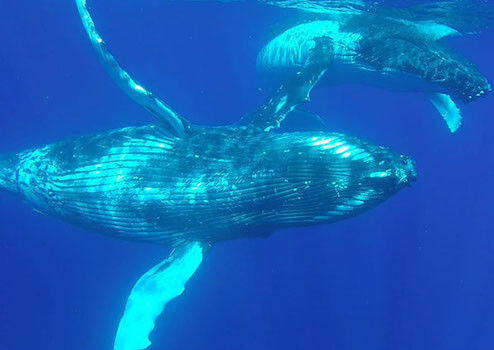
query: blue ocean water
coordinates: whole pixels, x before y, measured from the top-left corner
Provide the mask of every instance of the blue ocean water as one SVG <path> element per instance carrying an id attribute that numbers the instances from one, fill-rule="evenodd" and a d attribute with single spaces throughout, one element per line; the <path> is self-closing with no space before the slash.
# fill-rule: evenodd
<path id="1" fill-rule="evenodd" d="M 458 133 L 452 136 L 427 99 L 421 94 L 395 93 L 363 86 L 342 86 L 315 90 L 308 109 L 324 117 L 329 129 L 360 137 L 410 155 L 417 161 L 419 181 L 375 209 L 350 220 L 331 225 L 281 231 L 267 239 L 241 240 L 217 244 L 189 283 L 184 295 L 172 302 L 158 320 L 150 349 L 450 349 L 489 349 L 494 347 L 494 221 L 491 213 L 494 194 L 493 95 L 464 107 L 464 124 Z M 110 349 L 130 288 L 142 274 L 167 256 L 170 248 L 121 241 L 97 235 L 35 212 L 17 198 L 0 193 L 0 349 Z M 129 72 L 195 124 L 228 125 L 256 109 L 269 97 L 262 79 L 256 72 L 255 61 L 257 53 L 273 30 L 293 21 L 291 11 L 252 3 L 167 2 L 152 0 L 144 2 L 105 0 L 90 4 L 95 21 L 116 57 Z M 2 79 L 0 86 L 0 153 L 21 150 L 72 136 L 153 122 L 153 117 L 116 88 L 96 58 L 72 1 L 26 2 L 3 2 L 0 6 L 0 68 Z M 480 34 L 449 39 L 450 44 L 474 61 L 492 82 L 494 78 L 494 27 Z"/>

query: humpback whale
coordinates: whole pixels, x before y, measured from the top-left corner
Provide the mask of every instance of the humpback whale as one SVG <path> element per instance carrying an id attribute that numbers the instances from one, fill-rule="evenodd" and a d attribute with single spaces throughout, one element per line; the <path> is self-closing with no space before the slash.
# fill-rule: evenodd
<path id="1" fill-rule="evenodd" d="M 257 63 L 260 70 L 266 72 L 289 73 L 293 70 L 297 70 L 314 57 L 309 54 L 318 41 L 326 41 L 331 49 L 327 51 L 329 56 L 326 60 L 331 61 L 324 82 L 330 84 L 358 83 L 380 87 L 390 90 L 419 92 L 427 94 L 431 102 L 445 120 L 451 132 L 456 132 L 461 124 L 461 113 L 455 102 L 469 103 L 487 95 L 493 89 L 487 80 L 471 62 L 461 56 L 446 44 L 443 39 L 450 36 L 462 34 L 458 18 L 461 12 L 455 14 L 454 21 L 445 15 L 446 10 L 461 10 L 457 5 L 452 9 L 442 3 L 444 7 L 439 9 L 428 4 L 434 11 L 428 16 L 411 15 L 420 10 L 426 13 L 433 11 L 425 6 L 408 9 L 392 9 L 378 8 L 365 11 L 353 10 L 345 13 L 329 8 L 325 14 L 322 7 L 310 8 L 311 12 L 317 13 L 317 18 L 290 28 L 269 41 L 259 53 Z M 484 16 L 492 18 L 492 9 L 486 7 L 485 13 L 475 12 L 469 7 L 470 25 L 478 31 Z M 302 8 L 296 3 L 290 3 L 271 1 L 279 6 Z"/>
<path id="2" fill-rule="evenodd" d="M 208 249 L 216 242 L 241 238 L 266 237 L 279 229 L 330 223 L 351 217 L 372 208 L 415 181 L 416 173 L 413 160 L 383 147 L 343 134 L 328 132 L 280 132 L 282 124 L 296 106 L 306 101 L 311 90 L 325 70 L 326 64 L 308 64 L 297 74 L 286 82 L 248 122 L 226 127 L 206 127 L 191 124 L 122 69 L 97 31 L 88 11 L 85 0 L 76 0 L 84 27 L 98 56 L 110 75 L 121 89 L 156 116 L 157 122 L 151 125 L 126 128 L 68 139 L 30 150 L 0 156 L 0 188 L 22 198 L 37 210 L 90 230 L 118 238 L 170 246 L 173 250 L 169 257 L 145 273 L 133 287 L 118 327 L 114 345 L 114 350 L 132 350 L 145 349 L 150 345 L 149 336 L 155 325 L 155 320 L 168 302 L 182 293 L 187 282 L 199 267 Z"/>

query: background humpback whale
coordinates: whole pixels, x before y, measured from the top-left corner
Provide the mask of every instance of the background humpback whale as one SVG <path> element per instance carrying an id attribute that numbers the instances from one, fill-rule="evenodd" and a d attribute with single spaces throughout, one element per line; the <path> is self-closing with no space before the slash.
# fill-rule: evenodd
<path id="1" fill-rule="evenodd" d="M 185 284 L 197 269 L 210 245 L 219 241 L 271 235 L 276 229 L 329 223 L 356 215 L 375 206 L 415 181 L 416 173 L 413 161 L 384 147 L 376 146 L 356 138 L 329 132 L 276 132 L 292 109 L 304 102 L 326 68 L 317 62 L 306 66 L 300 73 L 283 85 L 246 126 L 217 127 L 194 126 L 130 77 L 118 64 L 95 29 L 84 0 L 76 1 L 85 28 L 100 59 L 114 80 L 128 95 L 155 115 L 159 122 L 155 125 L 125 128 L 93 135 L 73 138 L 26 151 L 0 157 L 0 187 L 19 196 L 40 212 L 57 217 L 85 228 L 119 238 L 169 245 L 175 248 L 170 257 L 143 275 L 134 286 L 118 329 L 114 349 L 143 350 L 150 345 L 149 334 L 154 327 L 155 320 L 168 302 L 183 292 Z"/>
<path id="2" fill-rule="evenodd" d="M 312 19 L 290 28 L 273 39 L 262 49 L 258 56 L 258 66 L 262 71 L 286 73 L 305 65 L 309 58 L 309 53 L 315 46 L 315 40 L 325 40 L 332 49 L 327 53 L 332 57 L 327 74 L 323 79 L 326 84 L 358 83 L 381 87 L 390 90 L 420 92 L 425 93 L 445 120 L 453 133 L 461 126 L 461 113 L 455 102 L 469 103 L 487 95 L 493 89 L 486 78 L 471 62 L 462 57 L 444 42 L 444 38 L 481 29 L 489 24 L 493 16 L 492 6 L 487 4 L 472 12 L 473 6 L 459 7 L 456 2 L 421 5 L 406 9 L 378 8 L 374 10 L 361 11 L 355 10 L 348 13 L 337 12 L 331 7 L 325 13 L 322 6 L 312 9 L 296 6 L 297 2 L 291 2 L 289 6 L 317 13 Z"/>

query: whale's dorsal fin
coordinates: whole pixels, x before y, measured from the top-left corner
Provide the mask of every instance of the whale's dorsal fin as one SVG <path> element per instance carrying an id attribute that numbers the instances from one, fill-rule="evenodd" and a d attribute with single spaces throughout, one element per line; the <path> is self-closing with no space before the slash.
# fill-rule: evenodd
<path id="1" fill-rule="evenodd" d="M 184 245 L 174 250 L 168 259 L 163 261 L 144 274 L 137 282 L 133 288 L 127 302 L 123 316 L 119 324 L 113 350 L 139 350 L 146 349 L 150 344 L 149 335 L 154 328 L 156 319 L 162 312 L 168 302 L 182 294 L 186 284 L 198 268 L 202 261 L 208 245 L 196 242 L 192 242 Z"/>
<path id="2" fill-rule="evenodd" d="M 314 38 L 315 45 L 304 67 L 277 90 L 267 103 L 256 112 L 253 119 L 249 124 L 265 131 L 269 131 L 279 129 L 283 121 L 291 111 L 301 104 L 310 101 L 310 93 L 319 80 L 325 73 L 332 62 L 334 53 L 333 44 L 330 38 L 326 37 Z"/>
<path id="3" fill-rule="evenodd" d="M 118 86 L 122 90 L 131 98 L 136 102 L 144 107 L 154 115 L 168 128 L 170 132 L 176 136 L 184 136 L 189 133 L 190 124 L 176 112 L 173 110 L 151 92 L 147 90 L 141 85 L 136 83 L 125 70 L 122 69 L 114 57 L 109 51 L 104 41 L 98 33 L 86 5 L 86 0 L 76 0 L 77 7 L 84 27 L 90 39 L 92 45 L 105 68 L 113 80 Z"/>

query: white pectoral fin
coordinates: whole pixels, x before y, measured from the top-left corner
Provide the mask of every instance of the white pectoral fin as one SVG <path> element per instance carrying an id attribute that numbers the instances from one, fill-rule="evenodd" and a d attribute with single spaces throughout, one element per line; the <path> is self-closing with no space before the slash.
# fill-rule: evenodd
<path id="1" fill-rule="evenodd" d="M 445 120 L 451 132 L 453 133 L 457 131 L 461 125 L 461 120 L 462 118 L 460 109 L 456 105 L 455 103 L 449 95 L 438 93 L 433 93 L 428 96 L 430 100 L 437 110 Z"/>
<path id="2" fill-rule="evenodd" d="M 193 242 L 173 251 L 170 257 L 151 269 L 139 279 L 132 290 L 127 302 L 124 314 L 119 324 L 114 345 L 114 350 L 139 350 L 146 349 L 150 344 L 149 335 L 154 328 L 156 319 L 162 312 L 168 302 L 182 294 L 185 289 L 185 285 L 195 272 L 201 263 L 207 246 L 197 242 Z"/>

